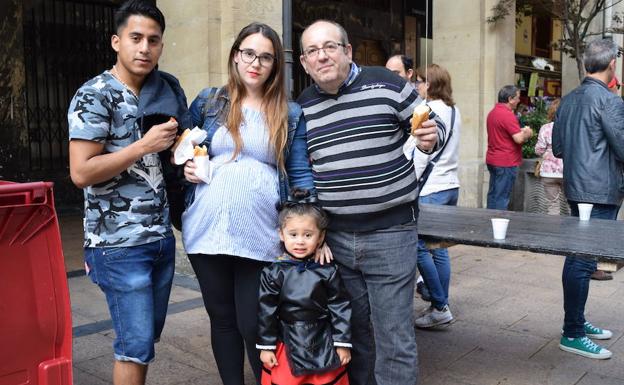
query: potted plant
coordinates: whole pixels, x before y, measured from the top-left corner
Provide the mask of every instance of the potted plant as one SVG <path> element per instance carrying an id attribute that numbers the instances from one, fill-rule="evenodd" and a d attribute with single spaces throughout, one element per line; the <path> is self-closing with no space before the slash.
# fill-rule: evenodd
<path id="1" fill-rule="evenodd" d="M 540 200 L 538 196 L 543 195 L 543 188 L 539 179 L 534 177 L 534 172 L 538 157 L 534 150 L 540 128 L 545 124 L 548 123 L 547 112 L 549 105 L 549 100 L 543 97 L 536 97 L 532 99 L 533 106 L 524 109 L 519 118 L 521 126 L 529 126 L 533 131 L 533 135 L 528 141 L 523 144 L 522 149 L 523 161 L 521 166 L 512 192 L 511 205 L 511 209 L 515 211 L 536 211 L 535 202 Z"/>
<path id="2" fill-rule="evenodd" d="M 549 104 L 544 97 L 536 97 L 533 102 L 533 106 L 528 109 L 528 112 L 520 117 L 520 121 L 522 126 L 528 125 L 533 131 L 533 136 L 528 141 L 523 144 L 522 148 L 523 158 L 528 159 L 536 158 L 537 156 L 535 153 L 534 148 L 537 141 L 537 137 L 540 129 L 544 124 L 548 123 L 547 115 L 547 111 Z"/>

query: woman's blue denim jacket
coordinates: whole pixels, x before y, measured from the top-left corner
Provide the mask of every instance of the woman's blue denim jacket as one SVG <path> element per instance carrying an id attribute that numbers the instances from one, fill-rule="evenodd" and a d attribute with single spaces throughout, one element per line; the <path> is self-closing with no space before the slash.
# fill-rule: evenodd
<path id="1" fill-rule="evenodd" d="M 297 103 L 288 102 L 288 125 L 287 144 L 284 149 L 285 171 L 278 170 L 279 174 L 279 183 L 280 199 L 282 203 L 288 199 L 290 188 L 307 189 L 314 198 L 316 195 L 307 147 L 306 127 L 301 107 Z M 223 125 L 229 106 L 229 98 L 224 87 L 220 88 L 212 88 L 202 89 L 189 108 L 193 125 L 201 128 L 208 133 L 207 138 L 202 144 L 209 148 L 212 138 L 219 127 Z M 194 201 L 195 184 L 190 184 L 186 191 L 185 202 L 187 208 Z"/>

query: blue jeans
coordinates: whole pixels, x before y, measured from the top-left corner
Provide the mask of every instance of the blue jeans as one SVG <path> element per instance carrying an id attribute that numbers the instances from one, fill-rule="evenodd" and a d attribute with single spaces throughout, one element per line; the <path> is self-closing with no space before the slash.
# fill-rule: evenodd
<path id="1" fill-rule="evenodd" d="M 409 385 L 418 383 L 418 356 L 413 321 L 413 301 L 416 266 L 417 234 L 416 222 L 370 232 L 355 232 L 328 231 L 327 241 L 338 264 L 340 274 L 351 301 L 352 309 L 351 329 L 352 333 L 352 360 L 349 366 L 349 377 L 351 385 L 377 384 L 382 385 Z"/>
<path id="2" fill-rule="evenodd" d="M 85 261 L 89 269 L 89 276 L 105 294 L 116 336 L 113 345 L 115 359 L 119 361 L 129 361 L 140 364 L 147 365 L 154 357 L 154 343 L 158 341 L 164 326 L 168 303 L 175 267 L 175 237 L 168 238 L 142 245 L 125 247 L 85 248 Z"/>
<path id="3" fill-rule="evenodd" d="M 509 202 L 512 190 L 518 171 L 518 167 L 501 167 L 493 166 L 488 164 L 487 167 L 490 174 L 488 194 L 487 195 L 487 208 L 489 209 L 508 210 Z"/>
<path id="4" fill-rule="evenodd" d="M 430 293 L 433 306 L 439 310 L 448 304 L 448 295 L 451 272 L 450 260 L 447 248 L 429 249 L 427 248 L 424 241 L 418 240 L 418 258 L 417 260 L 418 268 Z M 447 205 L 456 206 L 458 200 L 459 192 L 459 188 L 455 188 L 430 194 L 419 198 L 419 203 L 442 205 Z"/>
<path id="5" fill-rule="evenodd" d="M 562 280 L 564 300 L 564 327 L 563 325 L 564 336 L 571 338 L 576 338 L 585 336 L 584 327 L 585 320 L 584 315 L 585 305 L 587 301 L 591 274 L 596 271 L 597 262 L 593 260 L 569 256 L 567 256 L 564 265 L 562 275 Z M 591 218 L 616 220 L 619 209 L 619 206 L 615 205 L 594 204 L 591 214 Z M 571 216 L 578 217 L 578 211 L 577 202 L 568 201 L 571 209 Z"/>

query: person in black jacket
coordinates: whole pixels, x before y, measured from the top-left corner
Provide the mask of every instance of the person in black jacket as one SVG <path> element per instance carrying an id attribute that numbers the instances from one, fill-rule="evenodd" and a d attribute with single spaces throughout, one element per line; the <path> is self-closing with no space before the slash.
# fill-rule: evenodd
<path id="1" fill-rule="evenodd" d="M 328 220 L 327 214 L 318 206 L 308 203 L 287 203 L 283 206 L 279 218 L 279 235 L 287 251 L 274 263 L 262 270 L 259 295 L 258 338 L 257 348 L 261 350 L 260 358 L 264 365 L 262 384 L 294 385 L 301 384 L 325 384 L 348 385 L 345 365 L 350 361 L 351 335 L 350 325 L 351 307 L 345 295 L 336 266 L 332 264 L 320 264 L 314 261 L 315 252 L 323 243 Z"/>
<path id="2" fill-rule="evenodd" d="M 552 140 L 553 155 L 564 160 L 563 173 L 564 189 L 573 216 L 578 216 L 578 203 L 593 203 L 591 218 L 616 220 L 624 195 L 624 104 L 621 98 L 609 91 L 607 84 L 614 78 L 618 45 L 610 39 L 591 41 L 584 52 L 584 64 L 587 74 L 581 85 L 564 97 L 557 111 L 553 127 Z M 594 326 L 585 319 L 584 312 L 589 290 L 590 276 L 596 270 L 597 262 L 593 260 L 567 256 L 562 275 L 565 314 L 563 332 L 559 346 L 563 350 L 594 359 L 610 359 L 612 352 L 592 342 L 589 338 L 602 340 L 611 338 L 612 332 Z"/>

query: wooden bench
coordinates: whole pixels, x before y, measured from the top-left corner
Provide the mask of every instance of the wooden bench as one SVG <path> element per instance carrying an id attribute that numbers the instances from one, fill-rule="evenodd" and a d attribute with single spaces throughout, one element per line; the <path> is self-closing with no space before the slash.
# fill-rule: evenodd
<path id="1" fill-rule="evenodd" d="M 516 250 L 524 250 L 539 253 L 574 256 L 594 259 L 612 264 L 624 262 L 624 221 L 616 221 L 596 219 L 581 222 L 577 217 L 561 216 L 554 216 L 543 214 L 448 206 L 421 204 L 418 225 L 418 235 L 433 247 L 447 247 L 453 244 L 460 244 Z M 510 220 L 505 240 L 494 240 L 492 233 L 491 218 L 506 218 Z"/>

